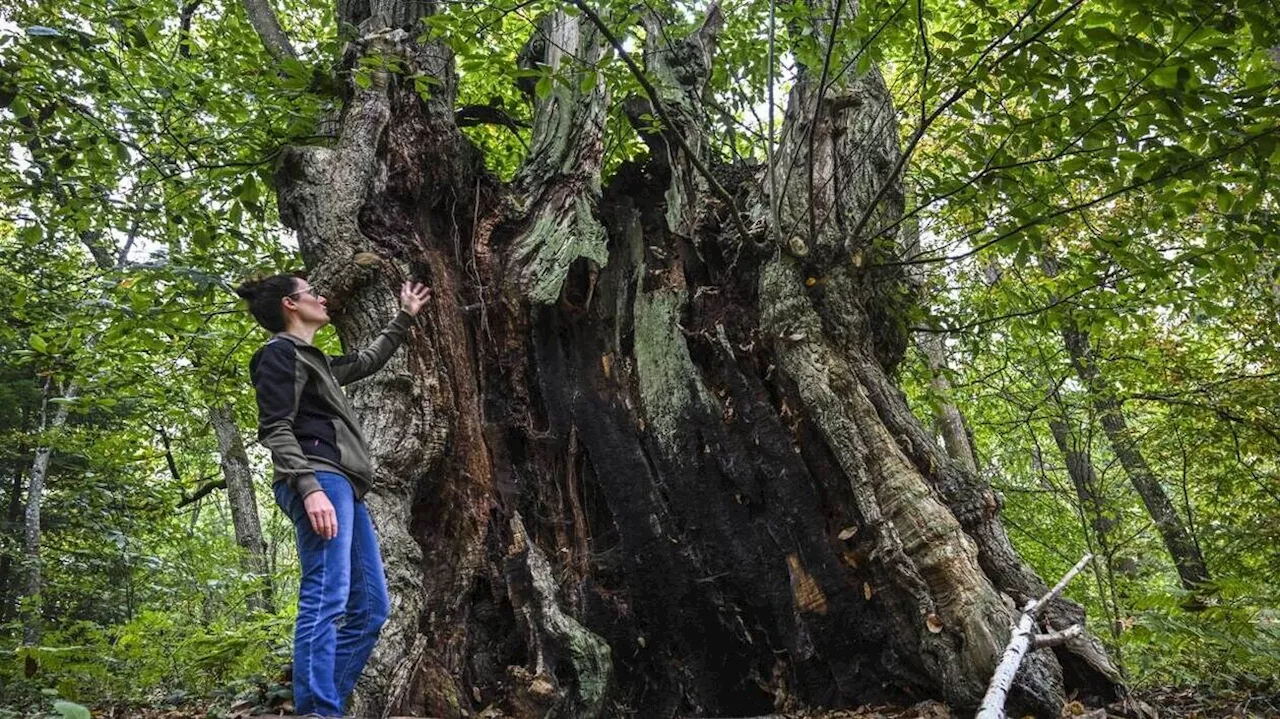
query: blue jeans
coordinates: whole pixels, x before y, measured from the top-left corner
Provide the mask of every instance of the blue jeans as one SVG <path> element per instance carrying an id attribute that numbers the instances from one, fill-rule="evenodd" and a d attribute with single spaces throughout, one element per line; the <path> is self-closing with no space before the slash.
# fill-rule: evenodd
<path id="1" fill-rule="evenodd" d="M 388 617 L 389 605 L 385 576 L 377 540 L 365 503 L 355 499 L 351 483 L 341 474 L 321 471 L 315 474 L 336 512 L 338 535 L 326 541 L 313 531 L 301 497 L 283 481 L 273 485 L 276 502 L 295 525 L 301 576 L 294 644 L 293 687 L 295 714 L 313 713 L 327 717 L 341 717 L 344 707 Z"/>

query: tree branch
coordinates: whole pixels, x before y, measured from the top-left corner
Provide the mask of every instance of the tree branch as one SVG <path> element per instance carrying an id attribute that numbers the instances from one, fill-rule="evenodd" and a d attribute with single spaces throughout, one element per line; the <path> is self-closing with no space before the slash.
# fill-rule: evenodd
<path id="1" fill-rule="evenodd" d="M 927 257 L 919 255 L 904 260 L 875 263 L 877 267 L 890 267 L 958 261 L 975 255 L 1006 239 L 1029 229 L 1046 223 L 1060 216 L 1086 209 L 1141 188 L 1171 179 L 1223 158 L 1254 143 L 1260 139 L 1280 132 L 1280 128 L 1269 128 L 1213 155 L 1204 157 L 1121 187 L 1099 196 L 1057 209 L 1026 221 L 1011 229 L 958 254 Z M 981 231 L 974 231 L 962 239 L 969 240 L 978 235 Z"/>
<path id="2" fill-rule="evenodd" d="M 178 48 L 180 56 L 184 58 L 190 58 L 191 54 L 191 47 L 190 28 L 194 14 L 201 4 L 203 0 L 188 0 L 181 6 L 180 15 L 179 44 Z"/>
<path id="3" fill-rule="evenodd" d="M 464 105 L 457 108 L 455 115 L 455 122 L 460 127 L 465 127 L 485 124 L 494 125 L 499 125 L 514 129 L 520 127 L 529 128 L 530 122 L 514 119 L 503 108 L 484 105 Z"/>
<path id="4" fill-rule="evenodd" d="M 182 482 L 182 477 L 177 465 L 172 451 L 170 439 L 167 433 L 163 427 L 154 428 L 159 434 L 164 448 L 166 463 L 172 477 L 177 482 Z"/>
<path id="5" fill-rule="evenodd" d="M 814 132 L 816 121 L 827 86 L 827 79 L 830 67 L 830 62 L 844 5 L 844 0 L 837 0 L 820 74 L 817 93 L 814 106 L 814 120 L 808 124 L 807 133 L 808 157 L 807 167 L 808 173 L 808 196 L 809 240 L 811 244 L 816 243 L 817 230 L 816 209 L 814 190 Z"/>
<path id="6" fill-rule="evenodd" d="M 1040 3 L 1036 1 L 1010 30 L 1002 38 L 988 46 L 970 69 L 955 92 L 930 113 L 912 135 L 907 147 L 901 155 L 877 193 L 866 207 L 850 235 L 856 239 L 871 219 L 880 202 L 893 182 L 900 174 L 928 129 L 941 114 L 967 94 L 973 88 L 973 84 L 963 84 L 973 70 L 980 66 L 990 51 L 1011 34 L 1021 23 Z M 1083 4 L 1083 0 L 1076 0 L 1027 38 L 1015 44 L 999 56 L 992 64 L 991 69 L 998 68 L 1005 59 L 1035 41 L 1067 15 Z"/>
<path id="7" fill-rule="evenodd" d="M 198 486 L 196 490 L 189 495 L 184 492 L 180 500 L 174 508 L 180 508 L 194 503 L 209 494 L 218 489 L 226 489 L 226 479 L 211 480 L 206 478 L 204 482 Z"/>
<path id="8" fill-rule="evenodd" d="M 1280 431 L 1263 423 L 1252 421 L 1220 405 L 1204 402 L 1198 402 L 1177 397 L 1169 394 L 1153 393 L 1135 393 L 1121 401 L 1138 400 L 1144 400 L 1173 405 L 1183 406 L 1210 412 L 1226 421 L 1241 424 L 1259 430 L 1280 443 Z"/>
<path id="9" fill-rule="evenodd" d="M 1035 620 L 1041 610 L 1056 598 L 1070 581 L 1094 558 L 1091 553 L 1085 555 L 1061 580 L 1040 599 L 1028 601 L 1010 639 L 1007 649 L 992 679 L 975 719 L 1003 719 L 1005 715 L 1004 707 L 1006 698 L 1017 671 L 1026 653 L 1039 641 L 1062 643 L 1080 633 L 1081 629 L 1078 625 L 1046 635 L 1035 635 Z"/>
<path id="10" fill-rule="evenodd" d="M 280 24 L 275 12 L 267 0 L 243 0 L 250 23 L 261 38 L 268 52 L 278 61 L 289 59 L 297 59 L 297 54 Z"/>
<path id="11" fill-rule="evenodd" d="M 527 154 L 529 151 L 529 146 L 519 133 L 519 128 L 528 128 L 532 125 L 527 121 L 512 118 L 503 108 L 484 105 L 465 105 L 457 108 L 455 112 L 455 124 L 460 128 L 481 125 L 495 125 L 507 128 L 522 146 Z"/>
<path id="12" fill-rule="evenodd" d="M 1076 624 L 1065 629 L 1056 631 L 1049 633 L 1036 635 L 1032 641 L 1032 649 L 1038 649 L 1058 646 L 1078 637 L 1082 635 L 1082 629 L 1080 625 Z"/>

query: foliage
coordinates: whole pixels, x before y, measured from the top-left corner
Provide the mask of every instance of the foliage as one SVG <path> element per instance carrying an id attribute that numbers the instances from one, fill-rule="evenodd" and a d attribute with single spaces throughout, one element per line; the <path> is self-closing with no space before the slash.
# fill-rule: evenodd
<path id="1" fill-rule="evenodd" d="M 1059 574 L 1087 549 L 1104 556 L 1093 576 L 1072 587 L 1134 682 L 1275 687 L 1280 680 L 1277 419 L 1277 197 L 1270 177 L 1278 157 L 1275 49 L 1280 37 L 1266 3 L 1029 1 L 864 2 L 833 24 L 825 6 L 769 0 L 726 0 L 706 130 L 722 161 L 763 162 L 777 142 L 788 91 L 801 71 L 835 80 L 881 68 L 897 103 L 919 250 L 880 261 L 909 267 L 921 284 L 917 329 L 946 331 L 953 392 L 937 396 L 918 357 L 901 371 L 918 410 L 953 401 L 969 419 L 985 474 L 1003 494 L 1008 528 L 1019 549 L 1046 577 Z M 47 710 L 52 693 L 86 703 L 159 701 L 179 691 L 194 696 L 253 684 L 283 662 L 290 610 L 251 616 L 244 601 L 265 579 L 244 575 L 221 497 L 174 509 L 219 469 L 208 409 L 229 401 L 248 441 L 254 418 L 244 370 L 259 336 L 227 290 L 249 272 L 297 267 L 300 260 L 276 216 L 271 169 L 282 147 L 331 141 L 321 129 L 341 104 L 340 47 L 355 29 L 336 27 L 330 3 L 273 2 L 300 57 L 273 64 L 236 1 L 20 0 L 0 11 L 0 138 L 9 154 L 0 179 L 0 407 L 0 611 L 2 704 Z M 537 17 L 562 5 L 500 0 L 445 4 L 419 30 L 455 53 L 459 105 L 500 110 L 511 125 L 477 124 L 464 129 L 495 177 L 511 179 L 527 151 L 533 103 L 559 83 L 605 82 L 613 100 L 606 124 L 605 176 L 645 152 L 621 105 L 641 87 L 612 49 L 597 67 L 518 67 L 517 58 Z M 1067 322 L 1085 329 L 1143 451 L 1203 545 L 1217 588 L 1206 606 L 1190 612 L 1160 543 L 1098 426 L 1098 416 L 1062 345 Z M 41 643 L 23 648 L 19 620 L 23 489 L 36 447 L 53 448 L 44 521 Z M 1047 423 L 1061 418 L 1077 431 L 1097 471 L 1103 516 L 1091 517 L 1072 487 Z M 277 597 L 291 597 L 291 529 L 263 499 Z M 636 7 L 614 0 L 595 4 L 633 55 L 644 37 Z M 653 4 L 683 33 L 701 20 L 700 4 Z M 64 427 L 40 430 L 44 401 L 69 409 Z M 424 97 L 438 90 L 426 77 L 408 77 Z M 27 657 L 40 673 L 23 677 Z"/>

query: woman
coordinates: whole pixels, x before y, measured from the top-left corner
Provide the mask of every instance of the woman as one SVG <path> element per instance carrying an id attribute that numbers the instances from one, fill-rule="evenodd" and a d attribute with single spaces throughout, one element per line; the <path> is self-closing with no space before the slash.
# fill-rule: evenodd
<path id="1" fill-rule="evenodd" d="M 351 405 L 340 387 L 368 376 L 382 367 L 399 346 L 413 319 L 431 295 L 424 284 L 405 282 L 400 293 L 400 311 L 366 349 L 339 357 L 329 357 L 311 344 L 316 332 L 330 322 L 325 300 L 300 273 L 276 275 L 243 283 L 237 290 L 260 325 L 274 335 L 253 357 L 249 366 L 259 409 L 259 441 L 270 450 L 274 469 L 273 493 L 279 506 L 295 524 L 301 578 L 294 644 L 293 685 L 295 713 L 313 717 L 339 717 L 374 646 L 390 607 L 377 538 L 362 498 L 371 488 L 373 473 L 368 446 Z"/>

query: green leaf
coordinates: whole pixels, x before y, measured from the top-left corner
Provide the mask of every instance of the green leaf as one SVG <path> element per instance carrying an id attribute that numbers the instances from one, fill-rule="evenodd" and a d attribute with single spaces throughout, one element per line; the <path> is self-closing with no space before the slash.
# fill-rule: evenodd
<path id="1" fill-rule="evenodd" d="M 551 94 L 552 88 L 552 77 L 548 74 L 544 74 L 537 82 L 535 86 L 535 96 L 539 99 L 545 99 Z"/>
<path id="2" fill-rule="evenodd" d="M 1159 87 L 1170 89 L 1178 87 L 1179 68 L 1166 66 L 1158 69 L 1152 73 L 1151 78 L 1152 82 Z"/>
<path id="3" fill-rule="evenodd" d="M 54 701 L 54 710 L 60 714 L 63 719 L 92 719 L 91 715 L 88 709 L 78 704 L 64 700 Z"/>
<path id="4" fill-rule="evenodd" d="M 1220 184 L 1216 190 L 1216 202 L 1218 211 L 1225 214 L 1229 212 L 1236 199 L 1228 188 Z"/>
<path id="5" fill-rule="evenodd" d="M 37 334 L 32 334 L 29 339 L 30 346 L 39 353 L 47 353 L 48 347 L 46 340 Z"/>
<path id="6" fill-rule="evenodd" d="M 256 203 L 260 197 L 259 192 L 259 186 L 254 175 L 248 175 L 244 180 L 239 187 L 236 194 L 239 198 L 247 203 Z"/>

